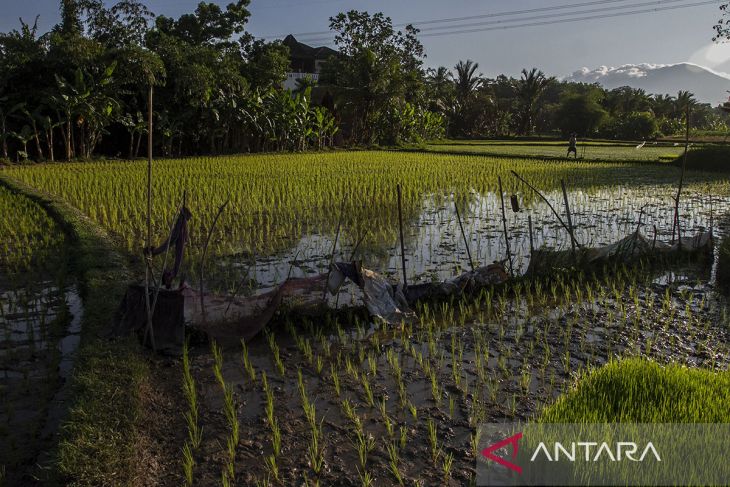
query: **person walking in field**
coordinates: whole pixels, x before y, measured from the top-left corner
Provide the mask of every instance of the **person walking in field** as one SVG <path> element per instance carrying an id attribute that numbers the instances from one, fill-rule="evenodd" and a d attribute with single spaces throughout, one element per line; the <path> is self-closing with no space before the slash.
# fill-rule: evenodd
<path id="1" fill-rule="evenodd" d="M 577 144 L 576 133 L 572 133 L 569 140 L 569 145 L 566 157 L 569 157 L 570 153 L 574 153 L 575 158 L 577 159 Z"/>

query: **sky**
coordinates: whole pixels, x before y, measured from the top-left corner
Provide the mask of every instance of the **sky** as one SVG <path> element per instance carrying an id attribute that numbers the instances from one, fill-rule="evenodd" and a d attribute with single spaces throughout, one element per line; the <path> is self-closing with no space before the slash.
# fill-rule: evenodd
<path id="1" fill-rule="evenodd" d="M 250 7 L 251 15 L 247 30 L 258 37 L 272 38 L 290 33 L 296 34 L 328 31 L 329 16 L 352 9 L 382 12 L 398 24 L 411 22 L 422 28 L 421 40 L 426 50 L 425 65 L 453 67 L 459 59 L 471 59 L 479 63 L 479 72 L 492 78 L 500 73 L 517 77 L 523 68 L 537 67 L 549 75 L 564 77 L 583 67 L 615 66 L 638 63 L 669 64 L 687 61 L 730 74 L 730 45 L 712 43 L 713 27 L 721 15 L 720 1 L 684 0 L 326 0 L 252 0 Z M 41 33 L 49 30 L 59 19 L 59 0 L 0 0 L 3 14 L 0 18 L 0 32 L 19 27 L 18 16 L 30 22 L 38 14 Z M 153 13 L 176 17 L 194 10 L 198 0 L 145 0 Z M 296 36 L 303 42 L 313 45 L 325 45 L 329 42 L 321 34 Z M 455 30 L 475 30 L 479 32 L 435 35 Z M 604 17 L 564 23 L 568 19 L 603 16 Z M 684 8 L 661 10 L 691 4 L 702 4 Z M 507 13 L 526 10 L 533 12 L 503 15 Z M 503 29 L 507 25 L 523 25 L 517 28 Z M 444 22 L 454 18 L 466 18 L 460 21 Z M 528 26 L 523 24 L 542 23 L 548 25 Z M 646 13 L 619 14 L 650 10 Z M 224 5 L 231 0 L 215 2 Z"/>

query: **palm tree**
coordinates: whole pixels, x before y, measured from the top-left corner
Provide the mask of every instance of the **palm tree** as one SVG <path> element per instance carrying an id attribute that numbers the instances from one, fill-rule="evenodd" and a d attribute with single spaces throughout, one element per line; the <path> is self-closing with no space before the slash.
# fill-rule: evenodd
<path id="1" fill-rule="evenodd" d="M 674 114 L 676 106 L 675 105 L 675 99 L 670 95 L 660 95 L 662 94 L 654 96 L 653 104 L 653 112 L 657 118 L 669 118 Z"/>
<path id="2" fill-rule="evenodd" d="M 481 76 L 475 74 L 479 64 L 470 60 L 465 61 L 460 61 L 455 65 L 456 75 L 456 92 L 460 100 L 465 100 L 475 91 L 482 86 L 483 80 Z"/>
<path id="3" fill-rule="evenodd" d="M 442 66 L 436 69 L 431 68 L 427 70 L 426 81 L 428 90 L 429 110 L 446 113 L 452 101 L 455 90 L 453 76 L 448 68 Z"/>
<path id="4" fill-rule="evenodd" d="M 534 121 L 537 110 L 537 103 L 544 92 L 554 78 L 547 78 L 544 73 L 536 68 L 534 68 L 528 72 L 525 68 L 522 71 L 522 78 L 516 82 L 516 89 L 519 102 L 520 133 L 524 135 L 530 135 L 534 127 Z"/>
<path id="5" fill-rule="evenodd" d="M 681 90 L 678 93 L 677 97 L 675 101 L 676 109 L 678 113 L 684 113 L 687 109 L 692 107 L 697 104 L 694 94 L 688 91 Z"/>

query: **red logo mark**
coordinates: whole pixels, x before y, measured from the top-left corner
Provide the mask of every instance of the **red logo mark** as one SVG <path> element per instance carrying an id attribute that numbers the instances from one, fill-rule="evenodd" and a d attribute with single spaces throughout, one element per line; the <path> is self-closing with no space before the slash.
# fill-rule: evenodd
<path id="1" fill-rule="evenodd" d="M 521 474 L 523 469 L 519 466 L 494 454 L 494 452 L 504 447 L 509 444 L 512 444 L 513 448 L 511 457 L 514 459 L 518 453 L 518 442 L 523 436 L 522 431 L 512 436 L 501 441 L 491 445 L 484 449 L 481 453 L 485 458 L 492 460 L 505 467 Z"/>

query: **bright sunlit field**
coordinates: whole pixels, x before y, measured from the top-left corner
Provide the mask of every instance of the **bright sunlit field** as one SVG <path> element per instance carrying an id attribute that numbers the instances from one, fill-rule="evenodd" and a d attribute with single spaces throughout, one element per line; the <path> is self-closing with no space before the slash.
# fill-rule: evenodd
<path id="1" fill-rule="evenodd" d="M 664 233 L 671 232 L 672 210 L 671 197 L 681 172 L 672 166 L 620 162 L 564 161 L 431 153 L 410 153 L 386 151 L 341 152 L 168 159 L 155 161 L 153 169 L 153 240 L 163 241 L 185 192 L 193 217 L 190 262 L 194 262 L 219 207 L 229 200 L 215 230 L 210 254 L 231 264 L 209 275 L 231 274 L 226 278 L 240 280 L 240 267 L 251 267 L 263 287 L 283 280 L 294 256 L 299 255 L 295 273 L 313 272 L 326 263 L 338 221 L 342 220 L 340 246 L 350 250 L 361 237 L 364 260 L 382 272 L 396 272 L 397 214 L 396 184 L 403 185 L 403 205 L 409 269 L 415 278 L 448 277 L 465 264 L 463 242 L 455 228 L 454 201 L 461 207 L 466 229 L 478 260 L 486 263 L 504 258 L 504 242 L 499 219 L 498 177 L 502 178 L 505 197 L 517 193 L 524 211 L 517 213 L 507 210 L 517 267 L 528 265 L 527 216 L 533 217 L 537 246 L 564 247 L 566 236 L 553 228 L 554 219 L 546 205 L 509 173 L 514 170 L 546 193 L 556 206 L 561 204 L 560 179 L 564 179 L 571 197 L 579 238 L 587 244 L 616 240 L 632 230 L 641 207 L 648 214 L 643 223 Z M 145 162 L 110 161 L 11 168 L 5 173 L 43 191 L 62 198 L 113 234 L 128 253 L 137 255 L 144 243 L 146 191 L 146 166 Z M 690 173 L 686 204 L 693 211 L 681 213 L 688 230 L 709 226 L 711 197 L 716 211 L 726 203 L 722 195 L 727 183 L 725 176 Z M 600 146 L 614 152 L 625 148 Z"/>
<path id="2" fill-rule="evenodd" d="M 529 157 L 555 159 L 575 158 L 574 154 L 567 155 L 568 141 L 529 141 L 519 140 L 511 141 L 489 140 L 446 140 L 426 144 L 425 149 L 429 151 L 486 155 L 506 157 Z M 666 162 L 672 160 L 683 153 L 683 140 L 675 143 L 665 142 L 647 142 L 642 146 L 642 141 L 634 142 L 623 142 L 583 141 L 579 140 L 577 146 L 577 159 L 588 161 L 611 161 Z"/>

